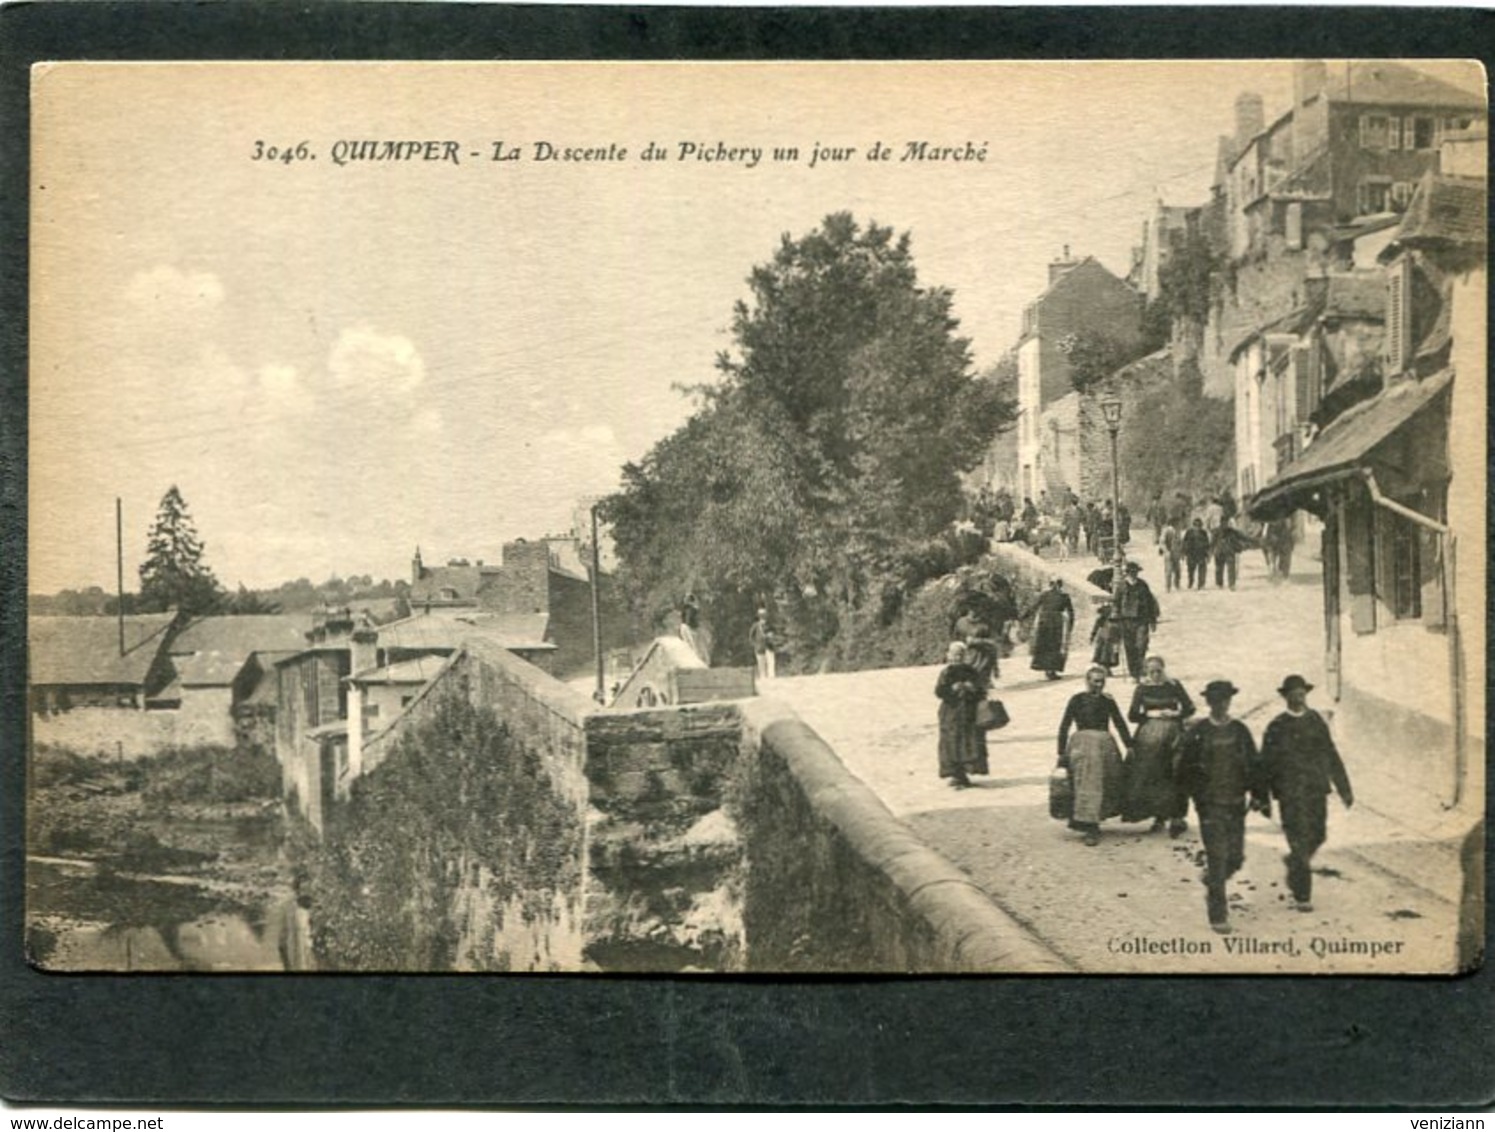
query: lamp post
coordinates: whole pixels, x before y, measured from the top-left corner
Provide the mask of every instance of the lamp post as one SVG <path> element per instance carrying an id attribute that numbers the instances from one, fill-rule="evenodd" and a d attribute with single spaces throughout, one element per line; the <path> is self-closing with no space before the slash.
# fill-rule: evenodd
<path id="1" fill-rule="evenodd" d="M 1112 534 L 1114 557 L 1112 589 L 1115 593 L 1121 583 L 1124 564 L 1120 533 L 1118 437 L 1122 412 L 1122 402 L 1114 387 L 1108 387 L 1100 400 L 1100 406 L 1110 438 L 1112 473 Z"/>

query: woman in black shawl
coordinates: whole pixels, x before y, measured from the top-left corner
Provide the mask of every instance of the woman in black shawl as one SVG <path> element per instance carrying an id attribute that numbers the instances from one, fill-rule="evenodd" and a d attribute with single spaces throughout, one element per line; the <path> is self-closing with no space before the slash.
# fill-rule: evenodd
<path id="1" fill-rule="evenodd" d="M 938 676 L 935 693 L 939 700 L 939 774 L 958 789 L 970 786 L 969 774 L 987 774 L 988 766 L 985 736 L 976 723 L 977 704 L 986 697 L 986 682 L 967 660 L 966 646 L 960 642 L 951 642 L 947 652 L 947 663 Z"/>

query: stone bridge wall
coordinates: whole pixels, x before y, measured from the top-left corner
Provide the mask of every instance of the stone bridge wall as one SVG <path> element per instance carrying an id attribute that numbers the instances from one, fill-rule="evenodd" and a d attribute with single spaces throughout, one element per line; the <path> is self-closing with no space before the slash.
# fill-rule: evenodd
<path id="1" fill-rule="evenodd" d="M 770 700 L 744 703 L 744 775 L 738 786 L 738 807 L 747 862 L 742 916 L 750 971 L 839 972 L 1062 972 L 1069 966 L 999 908 L 970 879 L 892 815 L 866 785 L 850 773 L 828 745 L 787 707 Z"/>
<path id="2" fill-rule="evenodd" d="M 311 907 L 314 934 L 322 938 L 380 918 L 379 885 L 349 863 L 383 855 L 399 868 L 405 856 L 436 856 L 440 883 L 394 893 L 393 914 L 448 927 L 445 951 L 425 944 L 415 958 L 442 955 L 457 969 L 938 972 L 1063 970 L 1065 965 L 887 810 L 806 724 L 773 701 L 719 702 L 632 711 L 600 711 L 585 697 L 501 649 L 471 641 L 427 691 L 368 751 L 372 765 L 322 844 L 325 908 Z M 457 784 L 463 798 L 476 788 L 488 809 L 475 813 L 452 801 L 451 789 L 432 801 L 392 798 L 407 829 L 349 829 L 350 815 L 375 816 L 364 800 L 445 777 L 441 766 L 407 767 L 413 757 L 468 758 L 433 749 L 412 755 L 432 728 L 469 729 L 473 746 L 482 747 L 485 711 L 506 725 L 507 766 L 474 769 Z M 409 969 L 412 959 L 376 950 L 365 952 L 386 969 Z M 362 839 L 355 853 L 343 852 L 351 837 Z"/>

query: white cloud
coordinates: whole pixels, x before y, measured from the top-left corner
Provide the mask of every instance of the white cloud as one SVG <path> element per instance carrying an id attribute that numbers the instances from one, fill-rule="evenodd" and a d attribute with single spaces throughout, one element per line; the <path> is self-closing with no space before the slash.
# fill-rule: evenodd
<path id="1" fill-rule="evenodd" d="M 375 392 L 409 394 L 422 384 L 424 377 L 424 362 L 412 341 L 404 336 L 382 334 L 364 325 L 343 330 L 331 351 L 327 369 L 337 387 L 359 386 L 368 388 Z"/>
<path id="2" fill-rule="evenodd" d="M 211 272 L 187 272 L 170 265 L 162 264 L 152 269 L 135 273 L 126 288 L 125 296 L 130 303 L 164 314 L 184 314 L 209 310 L 219 307 L 224 298 L 224 288 L 218 277 Z"/>

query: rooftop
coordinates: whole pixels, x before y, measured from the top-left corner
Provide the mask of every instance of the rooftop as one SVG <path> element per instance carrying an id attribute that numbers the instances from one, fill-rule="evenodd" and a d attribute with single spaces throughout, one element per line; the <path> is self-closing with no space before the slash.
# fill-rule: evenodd
<path id="1" fill-rule="evenodd" d="M 153 662 L 161 650 L 176 614 L 168 613 L 125 616 L 124 620 L 125 653 L 120 656 L 118 619 L 114 617 L 39 616 L 28 618 L 29 677 L 32 685 L 143 685 Z"/>

